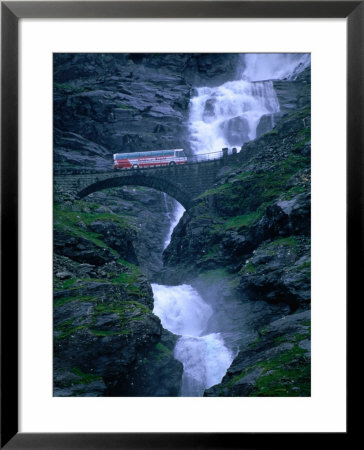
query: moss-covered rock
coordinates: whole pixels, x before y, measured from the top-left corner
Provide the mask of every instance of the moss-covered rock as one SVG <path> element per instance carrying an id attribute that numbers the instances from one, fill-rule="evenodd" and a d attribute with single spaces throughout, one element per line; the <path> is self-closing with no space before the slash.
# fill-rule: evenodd
<path id="1" fill-rule="evenodd" d="M 307 307 L 310 301 L 310 241 L 307 237 L 299 236 L 291 236 L 284 238 L 278 238 L 264 243 L 257 248 L 246 262 L 239 272 L 240 278 L 240 284 L 239 288 L 245 293 L 249 292 L 252 298 L 261 299 L 265 299 L 271 302 L 283 302 L 291 304 L 292 308 L 303 307 Z"/>
<path id="2" fill-rule="evenodd" d="M 258 337 L 239 352 L 221 383 L 205 391 L 205 396 L 258 396 L 269 397 L 310 396 L 311 388 L 310 343 L 310 312 L 307 311 L 289 315 L 274 321 L 264 328 L 258 331 Z"/>
<path id="3" fill-rule="evenodd" d="M 65 396 L 178 395 L 181 381 L 182 365 L 173 358 L 173 338 L 167 338 L 159 319 L 153 313 L 153 294 L 150 284 L 138 267 L 132 242 L 135 237 L 135 229 L 106 207 L 85 201 L 76 201 L 55 205 L 54 223 L 55 227 L 54 240 L 54 396 Z"/>

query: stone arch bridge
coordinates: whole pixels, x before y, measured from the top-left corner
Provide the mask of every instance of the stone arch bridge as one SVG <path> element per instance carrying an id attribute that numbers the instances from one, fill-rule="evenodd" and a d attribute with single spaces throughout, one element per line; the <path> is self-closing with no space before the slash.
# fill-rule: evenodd
<path id="1" fill-rule="evenodd" d="M 54 176 L 54 183 L 55 187 L 60 186 L 63 190 L 71 192 L 79 198 L 82 198 L 94 192 L 104 189 L 129 185 L 150 187 L 166 193 L 183 205 L 185 209 L 189 209 L 194 199 L 214 185 L 218 173 L 223 166 L 233 163 L 235 159 L 242 154 L 236 154 L 228 155 L 224 153 L 224 157 L 219 159 L 214 159 L 196 162 L 188 163 L 181 165 L 123 170 L 112 170 L 105 172 L 93 172 L 85 170 L 63 170 L 55 171 Z"/>

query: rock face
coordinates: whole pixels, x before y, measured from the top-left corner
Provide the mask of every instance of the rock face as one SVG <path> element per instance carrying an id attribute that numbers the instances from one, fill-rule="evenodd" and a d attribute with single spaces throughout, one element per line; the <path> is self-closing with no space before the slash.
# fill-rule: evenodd
<path id="1" fill-rule="evenodd" d="M 270 302 L 286 302 L 294 309 L 299 307 L 306 308 L 309 304 L 311 296 L 310 293 L 310 246 L 309 239 L 302 236 L 296 237 L 291 236 L 287 238 L 280 238 L 266 244 L 260 245 L 253 253 L 252 257 L 248 259 L 240 271 L 240 289 L 246 293 L 249 293 L 251 297 L 265 299 Z"/>
<path id="2" fill-rule="evenodd" d="M 287 80 L 273 81 L 273 85 L 279 101 L 281 114 L 284 114 L 302 108 L 310 107 L 311 91 L 311 73 L 310 66 L 304 70 L 293 80 Z"/>
<path id="3" fill-rule="evenodd" d="M 137 232 L 127 222 L 107 207 L 90 201 L 76 201 L 65 203 L 55 203 L 54 220 L 54 396 L 175 396 L 179 394 L 183 366 L 172 356 L 176 337 L 162 328 L 159 318 L 153 314 L 153 294 L 149 283 L 136 264 L 138 263 L 133 243 Z"/>
<path id="4" fill-rule="evenodd" d="M 221 383 L 205 391 L 205 396 L 277 396 L 281 397 L 298 396 L 310 396 L 310 332 L 311 324 L 309 311 L 286 316 L 272 322 L 265 328 L 260 330 L 258 337 L 243 349 L 235 359 Z"/>
<path id="5" fill-rule="evenodd" d="M 114 214 L 123 218 L 132 227 L 128 239 L 120 235 L 119 244 L 127 245 L 130 240 L 141 271 L 151 280 L 155 274 L 159 272 L 163 266 L 162 257 L 164 240 L 168 233 L 171 225 L 171 214 L 175 206 L 176 201 L 167 195 L 160 192 L 141 187 L 123 187 L 96 192 L 87 197 L 90 201 L 99 203 L 108 208 Z M 128 261 L 135 263 L 134 259 Z"/>

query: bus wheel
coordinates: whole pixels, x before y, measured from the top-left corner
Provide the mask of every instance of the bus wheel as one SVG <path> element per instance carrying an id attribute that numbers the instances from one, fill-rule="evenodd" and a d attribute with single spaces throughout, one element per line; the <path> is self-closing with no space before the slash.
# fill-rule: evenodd
<path id="1" fill-rule="evenodd" d="M 169 166 L 175 166 L 176 164 L 176 162 L 175 161 L 171 161 L 169 164 Z"/>
<path id="2" fill-rule="evenodd" d="M 137 164 L 135 164 L 131 167 L 134 169 L 139 169 L 139 165 Z"/>

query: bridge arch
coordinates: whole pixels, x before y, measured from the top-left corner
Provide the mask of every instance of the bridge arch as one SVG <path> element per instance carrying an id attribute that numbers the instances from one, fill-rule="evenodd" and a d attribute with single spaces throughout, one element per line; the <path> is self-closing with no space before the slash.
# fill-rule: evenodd
<path id="1" fill-rule="evenodd" d="M 166 179 L 150 175 L 136 173 L 125 177 L 121 176 L 98 181 L 88 186 L 77 193 L 77 198 L 82 198 L 94 192 L 104 189 L 125 186 L 142 186 L 152 188 L 165 193 L 177 200 L 186 210 L 190 208 L 192 203 L 192 199 L 190 195 L 179 186 Z"/>

